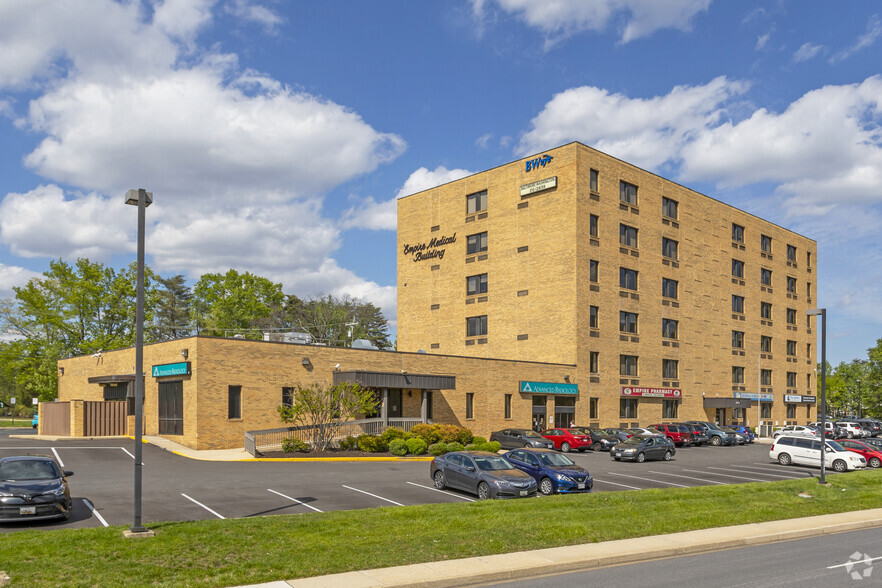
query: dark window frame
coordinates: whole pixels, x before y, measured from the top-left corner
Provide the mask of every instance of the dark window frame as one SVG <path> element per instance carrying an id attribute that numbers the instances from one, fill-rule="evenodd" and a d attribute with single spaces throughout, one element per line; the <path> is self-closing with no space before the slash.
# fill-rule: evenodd
<path id="1" fill-rule="evenodd" d="M 477 315 L 479 316 L 467 317 L 467 337 L 473 337 L 486 336 L 488 331 L 487 319 L 487 315 Z"/>
<path id="2" fill-rule="evenodd" d="M 467 255 L 470 255 L 484 252 L 488 250 L 488 242 L 487 231 L 476 233 L 477 234 L 468 235 L 466 239 L 467 243 Z"/>
<path id="3" fill-rule="evenodd" d="M 237 420 L 242 418 L 242 385 L 228 385 L 228 420 Z"/>
<path id="4" fill-rule="evenodd" d="M 484 190 L 466 195 L 467 205 L 467 214 L 473 214 L 487 210 L 488 203 L 487 194 L 487 190 Z"/>
<path id="5" fill-rule="evenodd" d="M 620 201 L 634 206 L 638 206 L 638 186 L 634 184 L 620 180 Z"/>
<path id="6" fill-rule="evenodd" d="M 487 273 L 483 273 L 466 277 L 467 285 L 467 295 L 474 295 L 487 293 Z"/>

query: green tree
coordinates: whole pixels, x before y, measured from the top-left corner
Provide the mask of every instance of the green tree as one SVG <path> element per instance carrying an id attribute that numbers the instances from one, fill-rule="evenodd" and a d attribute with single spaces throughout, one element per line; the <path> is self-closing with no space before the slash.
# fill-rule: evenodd
<path id="1" fill-rule="evenodd" d="M 277 408 L 282 422 L 307 427 L 307 435 L 314 450 L 326 450 L 339 435 L 340 430 L 346 422 L 356 417 L 376 411 L 379 403 L 371 389 L 363 388 L 354 383 L 341 383 L 330 387 L 318 383 L 296 388 L 291 406 L 281 405 Z"/>
<path id="2" fill-rule="evenodd" d="M 192 309 L 198 334 L 214 336 L 226 336 L 239 332 L 243 333 L 249 338 L 260 339 L 261 333 L 248 331 L 262 328 L 261 323 L 273 314 L 284 303 L 284 296 L 280 285 L 262 277 L 246 272 L 241 274 L 235 270 L 231 269 L 224 274 L 216 273 L 203 274 L 193 289 Z"/>
<path id="3" fill-rule="evenodd" d="M 191 301 L 193 296 L 191 288 L 186 285 L 184 276 L 179 275 L 168 278 L 158 278 L 158 287 L 156 293 L 156 307 L 154 313 L 154 320 L 151 330 L 151 340 L 156 341 L 163 341 L 188 336 L 192 333 L 191 320 Z"/>
<path id="4" fill-rule="evenodd" d="M 331 295 L 314 298 L 304 301 L 293 295 L 286 298 L 285 310 L 287 322 L 294 329 L 309 333 L 318 341 L 326 343 L 331 346 L 349 346 L 354 339 L 367 339 L 380 349 L 390 349 L 388 322 L 378 307 L 368 302 L 362 302 L 345 295 L 339 299 Z"/>

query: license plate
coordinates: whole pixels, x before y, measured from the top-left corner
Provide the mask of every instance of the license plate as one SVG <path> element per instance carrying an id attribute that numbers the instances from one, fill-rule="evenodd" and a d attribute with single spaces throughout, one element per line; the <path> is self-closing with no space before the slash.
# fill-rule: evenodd
<path id="1" fill-rule="evenodd" d="M 579 483 L 578 485 L 578 489 L 584 489 L 585 487 L 585 483 Z"/>
<path id="2" fill-rule="evenodd" d="M 24 507 L 20 507 L 19 512 L 20 515 L 35 515 L 36 513 L 36 507 L 34 506 L 28 506 Z"/>
<path id="3" fill-rule="evenodd" d="M 524 490 L 521 490 L 520 492 L 520 496 L 526 496 L 528 495 L 528 491 Z"/>

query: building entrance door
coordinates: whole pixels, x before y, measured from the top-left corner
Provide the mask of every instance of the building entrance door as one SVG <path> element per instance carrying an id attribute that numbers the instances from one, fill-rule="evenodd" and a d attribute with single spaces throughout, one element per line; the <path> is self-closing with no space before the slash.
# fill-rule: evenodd
<path id="1" fill-rule="evenodd" d="M 402 418 L 402 389 L 390 389 L 388 393 L 388 399 L 389 403 L 388 410 L 388 416 L 391 418 Z"/>
<path id="2" fill-rule="evenodd" d="M 726 426 L 726 408 L 716 408 L 716 414 L 715 418 L 716 424 Z"/>
<path id="3" fill-rule="evenodd" d="M 538 432 L 546 429 L 547 427 L 546 421 L 547 409 L 547 400 L 546 396 L 539 396 L 533 395 L 532 401 L 533 429 Z"/>
<path id="4" fill-rule="evenodd" d="M 557 396 L 555 399 L 555 417 L 554 422 L 556 428 L 567 428 L 572 427 L 575 421 L 575 397 L 569 397 Z"/>
<path id="5" fill-rule="evenodd" d="M 159 410 L 159 435 L 183 435 L 183 396 L 182 381 L 175 381 L 173 382 L 159 382 L 158 406 Z"/>

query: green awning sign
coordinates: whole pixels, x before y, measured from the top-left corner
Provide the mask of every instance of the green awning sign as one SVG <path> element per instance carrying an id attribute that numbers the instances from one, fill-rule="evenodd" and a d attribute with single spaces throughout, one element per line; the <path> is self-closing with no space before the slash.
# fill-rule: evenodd
<path id="1" fill-rule="evenodd" d="M 524 393 L 541 394 L 578 395 L 578 386 L 575 384 L 539 382 L 525 381 L 520 381 L 519 392 Z"/>
<path id="2" fill-rule="evenodd" d="M 152 377 L 176 376 L 177 375 L 188 375 L 191 373 L 190 366 L 190 362 L 182 362 L 178 363 L 157 365 L 152 366 Z"/>

